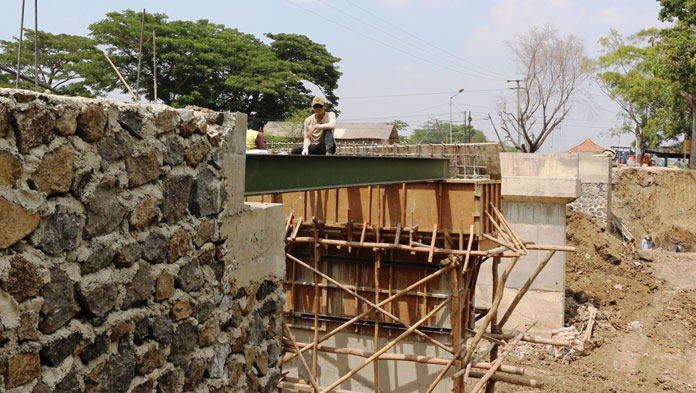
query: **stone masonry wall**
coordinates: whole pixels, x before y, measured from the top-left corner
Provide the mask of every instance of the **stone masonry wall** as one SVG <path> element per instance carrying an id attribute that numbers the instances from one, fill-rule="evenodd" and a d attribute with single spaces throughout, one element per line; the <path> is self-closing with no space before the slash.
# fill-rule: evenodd
<path id="1" fill-rule="evenodd" d="M 581 183 L 582 193 L 578 199 L 568 204 L 568 207 L 573 211 L 577 210 L 601 220 L 601 221 L 606 223 L 607 215 L 609 192 L 609 185 L 606 183 Z"/>
<path id="2" fill-rule="evenodd" d="M 283 268 L 261 276 L 248 275 L 250 259 L 282 262 L 282 234 L 268 246 L 261 229 L 248 235 L 238 228 L 248 221 L 258 220 L 266 206 L 251 208 L 243 203 L 245 115 L 191 110 L 177 110 L 161 105 L 140 105 L 38 94 L 23 90 L 0 89 L 0 392 L 195 392 L 274 391 L 279 377 L 278 361 Z M 269 228 L 282 227 L 283 215 L 277 208 L 280 224 L 266 220 Z M 254 254 L 239 251 L 252 247 Z M 235 275 L 245 270 L 243 280 Z"/>

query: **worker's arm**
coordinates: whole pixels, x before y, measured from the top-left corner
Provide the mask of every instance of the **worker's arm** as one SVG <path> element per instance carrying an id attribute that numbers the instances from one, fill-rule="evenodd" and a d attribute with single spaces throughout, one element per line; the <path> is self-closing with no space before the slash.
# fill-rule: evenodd
<path id="1" fill-rule="evenodd" d="M 304 126 L 304 136 L 303 147 L 308 149 L 311 143 L 311 138 L 310 140 L 313 131 L 313 127 L 310 126 L 311 118 L 312 117 L 305 119 Z"/>
<path id="2" fill-rule="evenodd" d="M 256 141 L 256 145 L 258 149 L 265 150 L 267 150 L 266 140 L 265 136 L 263 132 L 259 132 L 257 135 Z"/>
<path id="3" fill-rule="evenodd" d="M 328 122 L 319 124 L 316 125 L 316 129 L 322 130 L 329 129 L 334 129 L 336 124 L 336 116 L 334 112 L 326 112 L 326 116 L 328 116 Z"/>

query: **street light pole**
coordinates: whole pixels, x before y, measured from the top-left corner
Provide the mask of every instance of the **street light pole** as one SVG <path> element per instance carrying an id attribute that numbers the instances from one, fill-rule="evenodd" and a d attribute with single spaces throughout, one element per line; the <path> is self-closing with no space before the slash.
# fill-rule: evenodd
<path id="1" fill-rule="evenodd" d="M 464 91 L 462 87 L 458 92 L 450 97 L 449 102 L 450 115 L 449 124 L 449 142 L 451 145 L 452 141 L 452 102 L 453 98 Z"/>

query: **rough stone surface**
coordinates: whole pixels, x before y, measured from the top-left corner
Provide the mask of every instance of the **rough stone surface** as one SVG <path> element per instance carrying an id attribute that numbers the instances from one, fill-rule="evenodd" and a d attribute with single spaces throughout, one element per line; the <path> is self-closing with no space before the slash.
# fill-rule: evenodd
<path id="1" fill-rule="evenodd" d="M 165 300 L 169 298 L 173 295 L 175 287 L 175 283 L 174 276 L 168 272 L 164 270 L 157 279 L 156 284 L 155 300 L 160 301 Z"/>
<path id="2" fill-rule="evenodd" d="M 95 338 L 94 342 L 86 345 L 82 351 L 79 356 L 83 363 L 87 364 L 91 360 L 92 360 L 107 352 L 108 340 L 107 336 L 103 333 Z"/>
<path id="3" fill-rule="evenodd" d="M 145 375 L 150 373 L 156 369 L 162 367 L 165 363 L 165 356 L 162 350 L 154 346 L 153 346 L 138 359 L 137 367 L 137 371 L 139 375 Z"/>
<path id="4" fill-rule="evenodd" d="M 40 215 L 25 209 L 8 201 L 4 198 L 0 197 L 0 249 L 4 249 L 12 245 L 34 231 L 38 227 L 40 220 Z"/>
<path id="5" fill-rule="evenodd" d="M 89 104 L 81 107 L 80 113 L 77 118 L 77 127 L 76 134 L 88 143 L 96 142 L 102 138 L 108 119 L 103 107 L 99 104 Z"/>
<path id="6" fill-rule="evenodd" d="M 144 136 L 142 131 L 143 121 L 142 117 L 138 114 L 137 110 L 131 109 L 127 109 L 119 112 L 118 119 L 117 121 L 122 128 L 139 137 L 143 138 Z"/>
<path id="7" fill-rule="evenodd" d="M 198 217 L 211 215 L 219 213 L 222 209 L 222 188 L 220 183 L 215 181 L 215 176 L 211 170 L 206 167 L 197 177 L 191 188 L 191 196 L 189 204 L 189 209 L 191 213 Z"/>
<path id="8" fill-rule="evenodd" d="M 38 245 L 38 247 L 48 254 L 54 255 L 66 250 L 75 250 L 78 245 L 78 237 L 80 229 L 80 216 L 76 213 L 68 212 L 64 207 L 59 205 L 49 219 L 44 229 L 43 236 Z"/>
<path id="9" fill-rule="evenodd" d="M 126 157 L 125 164 L 129 180 L 128 185 L 130 187 L 135 187 L 152 181 L 158 178 L 162 172 L 161 167 L 158 161 L 157 153 L 153 151 L 136 157 Z"/>
<path id="10" fill-rule="evenodd" d="M 153 230 L 148 236 L 142 244 L 142 258 L 152 263 L 161 263 L 166 261 L 167 254 L 167 250 L 169 246 L 169 239 L 161 233 Z"/>
<path id="11" fill-rule="evenodd" d="M 174 136 L 167 139 L 166 142 L 167 150 L 164 156 L 163 160 L 164 164 L 173 166 L 181 164 L 184 160 L 185 149 L 186 149 L 184 145 L 178 137 Z"/>
<path id="12" fill-rule="evenodd" d="M 145 317 L 136 323 L 133 335 L 133 342 L 137 345 L 142 345 L 146 340 L 148 335 L 149 321 L 149 317 Z"/>
<path id="13" fill-rule="evenodd" d="M 168 317 L 164 316 L 159 316 L 152 319 L 150 327 L 149 332 L 150 337 L 161 344 L 171 344 L 173 335 L 173 325 L 171 321 Z"/>
<path id="14" fill-rule="evenodd" d="M 113 162 L 131 155 L 133 151 L 133 139 L 127 133 L 121 132 L 107 135 L 97 143 L 97 148 L 100 156 L 106 161 Z"/>
<path id="15" fill-rule="evenodd" d="M 210 318 L 205 324 L 200 332 L 198 345 L 202 347 L 209 346 L 215 344 L 220 333 L 220 329 L 218 321 L 214 318 Z"/>
<path id="16" fill-rule="evenodd" d="M 126 293 L 124 301 L 124 307 L 132 307 L 141 304 L 151 297 L 155 286 L 155 281 L 148 268 L 141 266 L 138 270 L 132 281 L 126 286 Z"/>
<path id="17" fill-rule="evenodd" d="M 198 255 L 198 260 L 200 265 L 210 265 L 213 261 L 215 254 L 215 246 L 211 243 L 206 243 L 201 249 Z"/>
<path id="18" fill-rule="evenodd" d="M 135 375 L 136 363 L 135 353 L 129 348 L 120 348 L 119 353 L 111 356 L 101 369 L 94 375 L 85 382 L 88 391 L 103 393 L 111 392 L 118 393 L 126 393 Z"/>
<path id="19" fill-rule="evenodd" d="M 30 262 L 19 255 L 10 260 L 10 268 L 7 280 L 3 286 L 7 293 L 14 297 L 17 303 L 21 303 L 25 300 L 38 295 L 43 285 L 43 283 L 36 270 L 35 266 Z"/>
<path id="20" fill-rule="evenodd" d="M 157 391 L 159 393 L 177 393 L 181 391 L 179 380 L 179 372 L 175 369 L 162 374 L 158 380 Z"/>
<path id="21" fill-rule="evenodd" d="M 205 159 L 207 155 L 210 151 L 210 148 L 207 143 L 203 140 L 198 140 L 200 141 L 193 142 L 186 151 L 185 156 L 186 163 L 190 166 L 194 167 Z"/>
<path id="22" fill-rule="evenodd" d="M 165 109 L 156 114 L 155 119 L 155 124 L 158 133 L 164 133 L 172 131 L 176 129 L 178 121 L 178 115 L 176 111 L 168 109 Z"/>
<path id="23" fill-rule="evenodd" d="M 192 305 L 188 299 L 183 299 L 176 302 L 172 308 L 171 312 L 171 316 L 174 321 L 178 321 L 189 317 L 192 313 Z"/>
<path id="24" fill-rule="evenodd" d="M 118 188 L 116 179 L 110 178 L 101 182 L 97 187 L 91 201 L 86 204 L 87 218 L 83 237 L 88 238 L 113 232 L 117 228 L 119 227 L 126 213 L 126 209 L 118 199 Z"/>
<path id="25" fill-rule="evenodd" d="M 132 242 L 124 245 L 118 252 L 114 260 L 114 263 L 117 267 L 124 268 L 132 266 L 133 264 L 141 258 L 142 252 L 142 248 L 140 244 L 136 242 Z"/>
<path id="26" fill-rule="evenodd" d="M 24 112 L 14 112 L 14 120 L 16 127 L 16 135 L 19 153 L 26 154 L 32 149 L 43 144 L 49 144 L 55 137 L 54 130 L 55 120 L 53 114 L 44 107 L 35 104 L 29 106 Z"/>
<path id="27" fill-rule="evenodd" d="M 105 283 L 97 286 L 86 286 L 78 285 L 78 293 L 80 301 L 86 311 L 90 313 L 92 316 L 103 317 L 115 306 L 118 294 L 118 288 L 110 283 Z"/>
<path id="28" fill-rule="evenodd" d="M 177 365 L 182 365 L 185 361 L 185 356 L 193 352 L 198 342 L 198 329 L 190 323 L 186 322 L 178 326 L 174 334 L 172 342 L 170 354 L 168 360 Z"/>
<path id="29" fill-rule="evenodd" d="M 34 387 L 34 388 L 31 393 L 53 393 L 53 389 L 52 389 L 42 381 L 39 381 Z"/>
<path id="30" fill-rule="evenodd" d="M 186 372 L 183 390 L 186 391 L 193 391 L 197 384 L 201 382 L 204 376 L 205 371 L 207 367 L 205 360 L 198 358 L 192 360 Z"/>
<path id="31" fill-rule="evenodd" d="M 582 183 L 581 188 L 582 193 L 579 198 L 567 205 L 571 211 L 580 211 L 593 217 L 597 218 L 606 224 L 607 215 L 608 199 L 610 196 L 610 186 L 606 183 Z"/>
<path id="32" fill-rule="evenodd" d="M 188 212 L 188 203 L 191 191 L 191 187 L 193 182 L 193 177 L 188 175 L 174 175 L 165 177 L 163 184 L 164 189 L 163 216 L 167 223 L 175 223 L 184 217 Z"/>
<path id="33" fill-rule="evenodd" d="M 50 334 L 62 326 L 74 316 L 80 310 L 75 300 L 75 296 L 73 288 L 73 283 L 65 272 L 57 267 L 55 267 L 50 270 L 51 281 L 41 289 L 40 294 L 45 300 L 41 310 L 42 318 L 38 328 L 45 334 Z"/>
<path id="34" fill-rule="evenodd" d="M 39 321 L 40 310 L 43 304 L 43 298 L 36 298 L 31 301 L 25 303 L 20 306 L 20 323 L 17 329 L 17 336 L 20 341 L 32 340 L 36 340 L 40 337 L 37 330 Z"/>
<path id="35" fill-rule="evenodd" d="M 96 272 L 110 265 L 113 260 L 116 253 L 113 249 L 107 246 L 97 244 L 92 247 L 89 257 L 85 261 L 80 264 L 80 270 L 83 275 Z"/>
<path id="36" fill-rule="evenodd" d="M 196 234 L 195 238 L 195 242 L 196 246 L 200 247 L 213 239 L 216 229 L 216 224 L 215 220 L 210 220 L 206 221 L 203 221 L 200 225 Z"/>
<path id="37" fill-rule="evenodd" d="M 26 384 L 40 375 L 40 362 L 39 355 L 34 353 L 20 353 L 9 359 L 7 363 L 5 374 L 5 387 L 9 389 Z"/>
<path id="38" fill-rule="evenodd" d="M 124 337 L 128 337 L 135 328 L 135 324 L 131 321 L 120 321 L 113 329 L 111 337 L 111 342 L 117 342 Z"/>
<path id="39" fill-rule="evenodd" d="M 66 337 L 67 338 L 60 339 L 44 347 L 39 353 L 42 363 L 51 367 L 58 367 L 68 356 L 72 355 L 80 341 L 82 336 L 79 332 L 75 332 Z"/>
<path id="40" fill-rule="evenodd" d="M 82 392 L 77 375 L 76 370 L 71 370 L 56 386 L 55 393 L 78 393 Z"/>
<path id="41" fill-rule="evenodd" d="M 147 196 L 141 200 L 131 214 L 129 221 L 131 229 L 139 230 L 151 225 L 155 224 L 158 222 L 160 211 L 159 213 L 158 202 L 154 197 Z"/>
<path id="42" fill-rule="evenodd" d="M 49 194 L 64 193 L 69 191 L 72 182 L 74 163 L 74 153 L 72 149 L 69 145 L 65 145 L 46 155 L 33 176 L 33 180 L 38 191 Z"/>
<path id="43" fill-rule="evenodd" d="M 59 134 L 63 136 L 67 136 L 74 135 L 76 131 L 77 125 L 77 117 L 79 114 L 78 110 L 66 109 L 61 116 L 58 117 L 55 124 L 55 131 Z"/>
<path id="44" fill-rule="evenodd" d="M 0 137 L 5 137 L 9 124 L 10 119 L 9 110 L 5 104 L 0 103 Z"/>
<path id="45" fill-rule="evenodd" d="M 152 379 L 148 379 L 136 386 L 131 390 L 131 393 L 152 393 L 154 386 L 155 382 Z"/>
<path id="46" fill-rule="evenodd" d="M 7 186 L 14 187 L 16 182 L 20 178 L 22 171 L 22 166 L 20 160 L 11 153 L 7 151 L 0 151 L 0 186 Z"/>
<path id="47" fill-rule="evenodd" d="M 179 122 L 179 134 L 184 137 L 188 137 L 194 133 L 205 134 L 207 129 L 207 124 L 205 119 L 196 116 L 192 119 L 185 121 Z"/>
<path id="48" fill-rule="evenodd" d="M 176 279 L 176 284 L 178 288 L 180 288 L 186 292 L 192 292 L 198 290 L 203 283 L 203 274 L 196 258 L 189 261 L 189 262 L 182 266 Z"/>
<path id="49" fill-rule="evenodd" d="M 168 261 L 171 263 L 176 262 L 180 258 L 187 254 L 191 247 L 191 238 L 189 232 L 183 229 L 174 233 L 171 238 L 168 251 Z"/>

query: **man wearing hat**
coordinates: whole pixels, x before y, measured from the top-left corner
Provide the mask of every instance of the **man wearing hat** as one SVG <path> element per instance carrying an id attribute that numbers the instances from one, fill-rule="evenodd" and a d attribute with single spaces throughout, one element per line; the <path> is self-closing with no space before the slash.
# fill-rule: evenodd
<path id="1" fill-rule="evenodd" d="M 304 120 L 304 142 L 302 147 L 296 147 L 292 149 L 291 154 L 316 155 L 334 154 L 336 150 L 336 146 L 333 134 L 336 122 L 336 116 L 334 112 L 327 112 L 325 98 L 321 96 L 315 96 L 312 101 L 312 107 L 315 113 Z"/>

